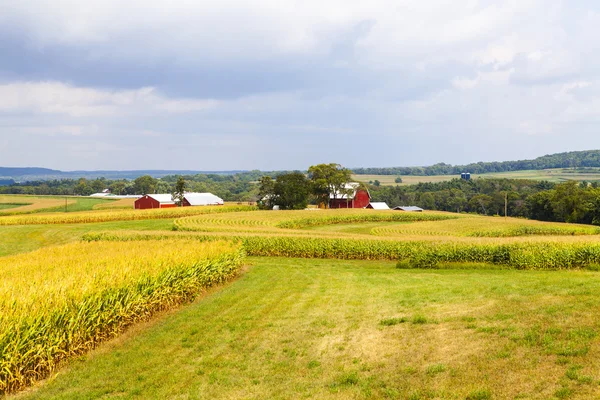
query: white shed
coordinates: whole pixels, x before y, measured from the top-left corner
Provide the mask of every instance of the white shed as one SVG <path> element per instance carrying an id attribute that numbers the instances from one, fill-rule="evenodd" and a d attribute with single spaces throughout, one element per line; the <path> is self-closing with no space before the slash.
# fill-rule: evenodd
<path id="1" fill-rule="evenodd" d="M 365 208 L 369 209 L 382 210 L 388 210 L 390 209 L 388 205 L 384 202 L 370 202 Z"/>
<path id="2" fill-rule="evenodd" d="M 219 198 L 219 197 L 211 193 L 187 193 L 184 195 L 183 206 L 195 206 L 218 205 L 223 205 L 224 203 L 223 199 Z"/>

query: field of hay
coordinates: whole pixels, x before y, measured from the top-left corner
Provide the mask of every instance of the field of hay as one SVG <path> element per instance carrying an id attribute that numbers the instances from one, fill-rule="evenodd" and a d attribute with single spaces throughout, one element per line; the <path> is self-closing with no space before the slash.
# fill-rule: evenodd
<path id="1" fill-rule="evenodd" d="M 146 398 L 425 398 L 587 398 L 600 394 L 600 364 L 596 362 L 600 343 L 594 309 L 600 308 L 600 231 L 597 227 L 440 212 L 408 213 L 398 211 L 348 210 L 262 211 L 247 205 L 149 210 L 120 209 L 116 201 L 115 209 L 82 211 L 0 216 L 0 350 L 0 393 L 9 393 L 35 384 L 35 390 L 22 391 L 17 398 L 80 398 L 120 396 Z M 164 322 L 155 325 L 151 316 L 196 298 L 210 286 L 228 281 L 241 271 L 241 277 L 175 313 L 163 315 Z M 54 378 L 41 385 L 34 383 L 48 376 Z M 121 340 L 101 344 L 117 335 Z M 72 357 L 90 353 L 78 362 Z"/>

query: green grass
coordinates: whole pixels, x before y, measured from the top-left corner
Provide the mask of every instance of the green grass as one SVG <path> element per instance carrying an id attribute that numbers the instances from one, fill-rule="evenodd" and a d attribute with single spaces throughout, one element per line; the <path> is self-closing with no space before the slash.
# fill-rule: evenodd
<path id="1" fill-rule="evenodd" d="M 72 212 L 91 211 L 95 205 L 101 204 L 105 204 L 116 201 L 118 200 L 112 199 L 95 198 L 85 197 L 68 197 L 69 201 L 70 200 L 76 199 L 76 204 L 67 204 L 67 206 L 63 206 L 55 207 L 47 209 L 38 210 L 35 212 Z M 48 196 L 48 198 L 54 198 L 57 196 Z"/>
<path id="2" fill-rule="evenodd" d="M 31 204 L 32 203 L 0 203 L 0 210 L 3 210 L 15 208 Z"/>
<path id="3" fill-rule="evenodd" d="M 173 224 L 173 220 L 142 220 L 138 221 L 123 221 L 99 223 L 81 224 L 32 225 L 26 225 L 6 226 L 0 227 L 0 256 L 3 256 L 32 251 L 42 247 L 67 243 L 79 240 L 83 234 L 94 231 L 115 230 L 171 230 Z"/>
<path id="4" fill-rule="evenodd" d="M 250 270 L 236 281 L 202 299 L 143 328 L 136 330 L 80 359 L 36 390 L 22 394 L 19 398 L 35 399 L 136 398 L 152 399 L 173 398 L 213 399 L 217 398 L 272 399 L 309 398 L 329 399 L 370 398 L 426 399 L 439 398 L 472 399 L 534 398 L 596 398 L 600 367 L 600 324 L 596 316 L 600 303 L 600 274 L 580 271 L 559 272 L 426 270 L 398 270 L 392 262 L 381 262 L 271 258 L 252 258 Z"/>
<path id="5" fill-rule="evenodd" d="M 67 212 L 73 212 L 88 211 L 92 210 L 94 206 L 100 204 L 104 204 L 116 201 L 115 199 L 102 199 L 94 198 L 82 197 L 76 199 L 77 203 L 73 205 L 67 205 Z M 64 211 L 64 208 L 58 208 L 58 211 Z"/>

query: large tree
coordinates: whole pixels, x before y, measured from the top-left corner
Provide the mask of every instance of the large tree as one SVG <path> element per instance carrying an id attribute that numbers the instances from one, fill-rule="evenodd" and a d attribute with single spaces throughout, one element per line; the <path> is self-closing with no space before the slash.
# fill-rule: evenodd
<path id="1" fill-rule="evenodd" d="M 346 186 L 351 180 L 351 176 L 352 172 L 347 168 L 343 168 L 340 164 L 332 163 L 328 164 L 320 164 L 309 167 L 308 174 L 312 184 L 312 191 L 319 202 L 329 206 L 330 199 L 337 199 L 345 190 Z"/>
<path id="2" fill-rule="evenodd" d="M 277 176 L 274 186 L 274 202 L 282 209 L 293 210 L 297 210 L 306 208 L 308 203 L 308 198 L 310 194 L 310 183 L 304 174 L 297 172 Z"/>
<path id="3" fill-rule="evenodd" d="M 260 208 L 265 209 L 272 209 L 275 204 L 274 202 L 275 198 L 275 181 L 269 176 L 264 176 L 259 179 L 258 202 Z"/>
<path id="4" fill-rule="evenodd" d="M 134 180 L 134 186 L 136 194 L 142 194 L 142 195 L 154 193 L 158 182 L 156 179 L 149 175 L 145 175 L 139 177 Z"/>

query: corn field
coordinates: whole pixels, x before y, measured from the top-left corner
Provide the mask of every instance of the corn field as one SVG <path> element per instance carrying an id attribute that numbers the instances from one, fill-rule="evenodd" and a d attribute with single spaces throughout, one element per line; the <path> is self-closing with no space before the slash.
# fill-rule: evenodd
<path id="1" fill-rule="evenodd" d="M 229 279 L 237 273 L 244 260 L 244 251 L 238 246 L 224 242 L 201 243 L 187 240 L 166 240 L 162 241 L 98 242 L 78 243 L 43 249 L 23 255 L 0 258 L 0 269 L 2 276 L 0 283 L 0 394 L 12 392 L 46 376 L 66 359 L 91 349 L 99 342 L 114 337 L 130 324 L 147 319 L 156 312 L 193 299 L 205 288 Z"/>
<path id="2" fill-rule="evenodd" d="M 182 207 L 157 209 L 135 210 L 130 209 L 126 210 L 120 209 L 109 211 L 75 212 L 67 214 L 63 213 L 54 213 L 30 215 L 6 216 L 0 217 L 0 226 L 19 225 L 52 224 L 72 224 L 140 220 L 163 219 L 170 219 L 193 215 L 221 213 L 228 213 L 240 211 L 245 211 L 258 210 L 253 206 L 236 205 L 234 206 L 215 206 L 193 207 Z"/>
<path id="3" fill-rule="evenodd" d="M 600 268 L 600 241 L 528 241 L 512 238 L 501 243 L 475 241 L 471 242 L 407 240 L 402 241 L 295 236 L 287 235 L 246 235 L 190 234 L 179 236 L 183 238 L 194 238 L 199 241 L 231 240 L 241 244 L 248 255 L 255 256 L 266 256 L 376 260 L 394 260 L 399 262 L 399 267 L 422 268 L 437 268 L 446 263 L 479 263 L 492 264 L 514 269 L 533 270 L 592 268 Z M 174 238 L 174 234 L 129 232 L 121 233 L 88 233 L 83 240 L 94 241 L 167 240 Z"/>
<path id="4" fill-rule="evenodd" d="M 46 376 L 65 360 L 92 348 L 101 341 L 114 337 L 130 324 L 147 319 L 156 312 L 192 299 L 205 288 L 235 276 L 246 254 L 253 256 L 385 260 L 396 261 L 399 268 L 441 268 L 450 263 L 479 263 L 524 270 L 547 269 L 600 269 L 600 232 L 597 227 L 433 212 L 415 214 L 392 211 L 360 210 L 260 211 L 250 206 L 220 206 L 216 207 L 189 207 L 149 210 L 130 210 L 94 211 L 66 214 L 44 214 L 0 217 L 0 225 L 64 224 L 153 219 L 173 219 L 172 231 L 93 231 L 82 236 L 83 242 L 45 248 L 26 254 L 0 258 L 0 394 L 12 392 Z"/>

